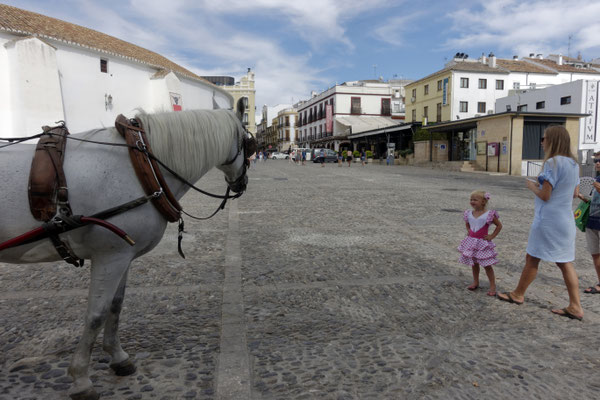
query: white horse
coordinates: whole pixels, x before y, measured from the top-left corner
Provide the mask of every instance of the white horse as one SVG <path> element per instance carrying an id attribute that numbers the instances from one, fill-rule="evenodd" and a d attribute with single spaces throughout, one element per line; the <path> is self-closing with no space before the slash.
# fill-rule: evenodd
<path id="1" fill-rule="evenodd" d="M 137 208 L 113 217 L 109 221 L 129 234 L 136 242 L 133 247 L 108 230 L 90 225 L 61 234 L 60 238 L 67 242 L 79 258 L 91 260 L 91 279 L 84 329 L 69 368 L 69 373 L 74 379 L 71 398 L 88 400 L 99 398 L 87 373 L 93 345 L 101 329 L 104 328 L 103 348 L 111 357 L 111 367 L 119 376 L 135 373 L 135 366 L 121 346 L 118 335 L 118 324 L 130 262 L 156 247 L 163 236 L 167 222 L 150 202 Z M 166 165 L 190 182 L 195 183 L 214 166 L 223 171 L 230 188 L 236 192 L 245 190 L 247 180 L 243 144 L 247 134 L 239 120 L 231 110 L 190 111 L 137 115 L 147 133 L 153 154 Z M 141 197 L 145 195 L 132 166 L 127 148 L 110 146 L 68 139 L 64 163 L 64 169 L 69 189 L 69 201 L 74 214 L 90 215 Z M 19 144 L 0 149 L 0 187 L 3 205 L 0 209 L 0 243 L 38 227 L 42 224 L 33 218 L 28 206 L 28 176 L 35 145 Z M 23 264 L 62 260 L 48 238 L 36 242 L 0 251 L 0 262 Z M 124 140 L 114 127 L 70 135 L 72 138 L 124 144 Z M 164 170 L 166 183 L 178 200 L 188 191 L 189 187 Z"/>

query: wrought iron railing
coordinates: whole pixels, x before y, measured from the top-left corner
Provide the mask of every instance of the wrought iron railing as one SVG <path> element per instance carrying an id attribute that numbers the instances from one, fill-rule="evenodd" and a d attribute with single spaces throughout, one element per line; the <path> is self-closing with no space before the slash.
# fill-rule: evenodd
<path id="1" fill-rule="evenodd" d="M 543 164 L 541 162 L 527 161 L 527 176 L 537 176 L 542 172 L 542 168 Z"/>

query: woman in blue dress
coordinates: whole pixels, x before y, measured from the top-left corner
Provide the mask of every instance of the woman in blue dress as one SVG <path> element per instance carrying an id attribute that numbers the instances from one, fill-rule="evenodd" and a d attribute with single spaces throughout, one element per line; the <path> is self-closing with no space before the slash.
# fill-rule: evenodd
<path id="1" fill-rule="evenodd" d="M 545 157 L 542 173 L 538 176 L 538 182 L 527 180 L 527 186 L 535 195 L 535 210 L 528 241 L 525 265 L 515 291 L 498 294 L 498 299 L 516 304 L 523 304 L 526 290 L 536 277 L 540 260 L 555 262 L 561 271 L 569 294 L 569 305 L 562 309 L 553 309 L 551 313 L 582 321 L 583 311 L 580 301 L 578 279 L 572 262 L 575 258 L 575 241 L 576 229 L 572 209 L 572 200 L 579 195 L 579 167 L 570 147 L 570 137 L 568 131 L 562 126 L 551 126 L 546 129 L 542 141 Z"/>

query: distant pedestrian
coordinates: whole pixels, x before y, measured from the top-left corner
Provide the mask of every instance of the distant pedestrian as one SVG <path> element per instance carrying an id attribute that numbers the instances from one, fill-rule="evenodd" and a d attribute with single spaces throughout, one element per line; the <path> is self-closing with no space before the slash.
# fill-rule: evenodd
<path id="1" fill-rule="evenodd" d="M 352 157 L 352 151 L 348 150 L 347 153 L 347 158 L 348 166 L 351 167 Z"/>
<path id="2" fill-rule="evenodd" d="M 341 167 L 342 167 L 343 156 L 342 151 L 343 150 L 339 150 L 338 153 L 337 158 L 338 156 L 338 166 Z"/>
<path id="3" fill-rule="evenodd" d="M 302 165 L 306 165 L 306 150 L 302 150 Z"/>
<path id="4" fill-rule="evenodd" d="M 600 294 L 600 176 L 597 176 L 594 185 L 593 193 L 590 200 L 580 193 L 579 198 L 584 201 L 591 202 L 589 208 L 589 217 L 585 228 L 585 232 L 588 250 L 591 254 L 598 280 L 597 281 L 598 283 L 585 289 L 583 293 L 590 294 Z M 595 169 L 597 173 L 600 171 L 600 152 L 594 152 L 594 160 Z"/>
<path id="5" fill-rule="evenodd" d="M 498 299 L 515 304 L 523 304 L 527 289 L 534 280 L 537 274 L 540 260 L 555 262 L 561 271 L 569 297 L 569 305 L 561 309 L 552 309 L 551 312 L 560 316 L 582 321 L 583 311 L 580 300 L 578 276 L 574 268 L 576 230 L 572 208 L 573 198 L 579 196 L 579 168 L 577 159 L 572 153 L 569 133 L 564 126 L 553 125 L 545 129 L 542 141 L 545 156 L 542 173 L 534 180 L 526 180 L 527 188 L 535 194 L 535 210 L 527 244 L 525 265 L 522 271 L 517 287 L 512 291 L 498 294 Z"/>
<path id="6" fill-rule="evenodd" d="M 362 150 L 361 155 L 361 160 L 362 166 L 365 166 L 366 160 L 366 154 L 364 150 Z"/>
<path id="7" fill-rule="evenodd" d="M 325 159 L 325 151 L 326 150 L 322 149 L 320 151 L 320 159 L 321 167 L 324 167 Z"/>
<path id="8" fill-rule="evenodd" d="M 494 271 L 492 265 L 497 264 L 497 253 L 495 249 L 495 245 L 492 241 L 498 234 L 502 228 L 498 213 L 494 210 L 487 210 L 487 205 L 490 198 L 490 194 L 482 191 L 473 191 L 470 197 L 470 203 L 472 210 L 465 211 L 463 217 L 466 224 L 467 233 L 467 237 L 463 239 L 458 248 L 462 255 L 458 262 L 472 266 L 473 282 L 467 289 L 473 291 L 479 287 L 479 279 L 480 267 L 484 267 L 485 271 L 490 283 L 489 291 L 487 293 L 488 296 L 496 296 L 496 284 Z M 496 226 L 494 232 L 490 235 L 487 230 L 492 223 Z"/>

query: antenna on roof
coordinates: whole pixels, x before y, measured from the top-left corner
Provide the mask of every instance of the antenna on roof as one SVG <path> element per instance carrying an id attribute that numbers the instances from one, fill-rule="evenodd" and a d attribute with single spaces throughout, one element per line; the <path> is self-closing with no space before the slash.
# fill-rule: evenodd
<path id="1" fill-rule="evenodd" d="M 568 37 L 568 57 L 571 57 L 571 53 L 570 52 L 572 36 L 574 35 L 570 34 Z"/>

